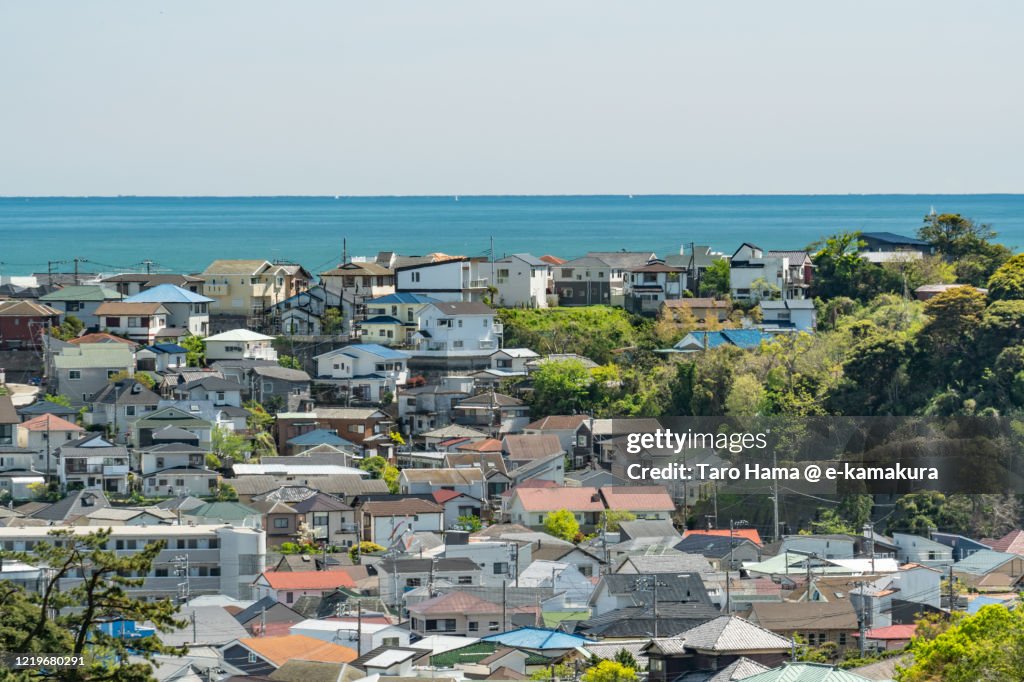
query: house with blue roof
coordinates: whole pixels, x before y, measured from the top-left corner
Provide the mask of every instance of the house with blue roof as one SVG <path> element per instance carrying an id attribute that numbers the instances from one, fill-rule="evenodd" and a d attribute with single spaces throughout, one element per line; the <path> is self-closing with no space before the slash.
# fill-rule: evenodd
<path id="1" fill-rule="evenodd" d="M 417 328 L 417 315 L 425 306 L 437 302 L 433 297 L 410 292 L 399 292 L 369 300 L 365 304 L 365 317 L 357 322 L 363 338 L 366 342 L 389 346 L 405 346 L 411 344 L 413 334 Z"/>
<path id="2" fill-rule="evenodd" d="M 314 357 L 318 381 L 338 384 L 351 399 L 374 403 L 379 403 L 386 394 L 395 395 L 398 387 L 405 385 L 408 379 L 408 364 L 409 354 L 380 344 L 368 343 L 349 345 Z"/>
<path id="3" fill-rule="evenodd" d="M 319 428 L 307 432 L 289 439 L 286 443 L 293 452 L 305 451 L 320 445 L 327 445 L 337 448 L 346 449 L 356 453 L 360 449 L 351 442 L 339 436 L 335 430 Z"/>
<path id="4" fill-rule="evenodd" d="M 206 336 L 209 332 L 209 305 L 214 299 L 172 284 L 167 283 L 156 286 L 126 298 L 124 302 L 135 303 L 160 303 L 167 311 L 167 326 L 184 331 L 179 336 L 191 335 Z"/>
<path id="5" fill-rule="evenodd" d="M 138 369 L 147 371 L 164 372 L 181 370 L 187 366 L 187 350 L 178 344 L 168 343 L 156 343 L 139 350 L 136 354 Z"/>
<path id="6" fill-rule="evenodd" d="M 916 238 L 885 231 L 877 232 L 863 232 L 858 236 L 862 245 L 859 250 L 863 257 L 874 262 L 896 259 L 891 254 L 898 254 L 904 257 L 908 256 L 917 258 L 933 253 L 933 246 L 925 241 Z"/>
<path id="7" fill-rule="evenodd" d="M 695 331 L 688 334 L 671 348 L 657 351 L 661 353 L 688 353 L 704 351 L 724 346 L 731 346 L 743 349 L 751 349 L 756 348 L 763 342 L 770 342 L 773 338 L 773 334 L 757 329 L 731 329 L 716 331 Z"/>
<path id="8" fill-rule="evenodd" d="M 513 630 L 481 638 L 482 641 L 497 642 L 505 646 L 535 652 L 543 652 L 548 655 L 557 655 L 595 642 L 595 640 L 557 630 L 535 627 L 522 627 Z"/>

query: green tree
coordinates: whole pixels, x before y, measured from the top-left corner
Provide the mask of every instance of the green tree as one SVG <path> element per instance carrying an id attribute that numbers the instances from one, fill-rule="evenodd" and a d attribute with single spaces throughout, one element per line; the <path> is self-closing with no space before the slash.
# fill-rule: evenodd
<path id="1" fill-rule="evenodd" d="M 728 260 L 724 258 L 713 260 L 700 276 L 700 296 L 724 297 L 730 294 L 730 265 Z"/>
<path id="2" fill-rule="evenodd" d="M 634 655 L 627 649 L 620 649 L 614 656 L 613 660 L 625 667 L 634 670 L 634 671 L 639 670 L 640 667 Z"/>
<path id="3" fill-rule="evenodd" d="M 148 661 L 156 654 L 181 655 L 186 649 L 163 645 L 157 635 L 129 640 L 107 635 L 99 626 L 111 619 L 121 619 L 152 623 L 159 632 L 168 632 L 185 626 L 186 622 L 175 619 L 178 607 L 169 599 L 148 602 L 130 596 L 129 589 L 143 585 L 144 578 L 131 576 L 148 574 L 165 542 L 151 543 L 138 552 L 123 557 L 107 548 L 112 531 L 104 528 L 79 536 L 67 528 L 49 531 L 49 541 L 37 543 L 30 553 L 1 553 L 34 565 L 49 567 L 37 591 L 29 594 L 23 588 L 7 582 L 0 591 L 0 651 L 85 656 L 84 668 L 61 670 L 58 679 L 77 681 L 95 680 L 130 681 L 151 679 L 152 667 Z M 128 663 L 129 654 L 144 657 L 148 662 Z M 83 580 L 68 586 L 60 583 L 76 576 L 84 576 Z M 110 661 L 120 661 L 115 667 Z"/>
<path id="4" fill-rule="evenodd" d="M 599 305 L 590 306 L 535 309 L 500 309 L 497 314 L 504 325 L 504 344 L 508 347 L 528 347 L 542 354 L 573 353 L 589 358 L 599 364 L 611 362 L 617 358 L 616 350 L 637 345 L 642 340 L 638 328 L 631 316 L 622 309 Z"/>
<path id="5" fill-rule="evenodd" d="M 931 529 L 960 533 L 969 532 L 970 501 L 962 495 L 947 496 L 935 491 L 923 491 L 905 495 L 896 501 L 896 515 L 889 525 L 889 532 L 900 532 L 928 536 Z"/>
<path id="6" fill-rule="evenodd" d="M 70 408 L 72 406 L 69 398 L 63 395 L 49 394 L 45 394 L 41 400 Z"/>
<path id="7" fill-rule="evenodd" d="M 473 514 L 458 516 L 457 522 L 457 526 L 462 530 L 470 532 L 476 532 L 482 529 L 482 522 L 480 518 Z"/>
<path id="8" fill-rule="evenodd" d="M 290 369 L 301 370 L 302 368 L 300 360 L 296 356 L 292 356 L 283 354 L 279 356 L 278 361 L 279 366 Z"/>
<path id="9" fill-rule="evenodd" d="M 126 380 L 134 380 L 151 390 L 155 388 L 156 384 L 155 380 L 147 372 L 140 371 L 131 376 L 128 371 L 123 370 L 110 376 L 108 380 L 111 384 Z"/>
<path id="10" fill-rule="evenodd" d="M 321 319 L 321 331 L 323 335 L 331 336 L 340 333 L 343 322 L 343 317 L 341 311 L 335 307 L 331 307 L 326 309 Z"/>
<path id="11" fill-rule="evenodd" d="M 386 548 L 378 544 L 367 541 L 363 541 L 351 547 L 348 552 L 350 560 L 357 565 L 361 556 L 368 554 L 379 554 L 385 552 Z"/>
<path id="12" fill-rule="evenodd" d="M 811 256 L 816 269 L 811 288 L 812 296 L 828 299 L 839 297 L 845 297 L 856 300 L 865 301 L 881 293 L 889 291 L 899 291 L 903 288 L 901 278 L 862 258 L 858 250 L 864 246 L 859 232 L 839 232 L 810 247 L 818 250 Z"/>
<path id="13" fill-rule="evenodd" d="M 621 528 L 620 524 L 624 521 L 632 521 L 636 520 L 636 516 L 633 512 L 612 510 L 609 509 L 602 512 L 599 524 L 609 532 L 618 532 Z"/>
<path id="14" fill-rule="evenodd" d="M 1019 681 L 1024 679 L 1024 608 L 1010 610 L 1000 605 L 983 606 L 974 616 L 955 615 L 952 626 L 933 637 L 920 636 L 914 638 L 908 648 L 913 661 L 909 666 L 896 668 L 896 679 L 900 682 L 972 682 L 980 680 Z"/>
<path id="15" fill-rule="evenodd" d="M 616 660 L 605 660 L 589 668 L 585 671 L 582 677 L 582 682 L 636 682 L 637 678 L 636 670 L 626 666 Z"/>
<path id="16" fill-rule="evenodd" d="M 238 501 L 238 494 L 234 487 L 225 482 L 220 482 L 217 488 L 216 499 L 218 501 Z"/>
<path id="17" fill-rule="evenodd" d="M 387 460 L 377 454 L 363 459 L 359 464 L 359 468 L 369 472 L 373 479 L 384 480 L 388 487 L 390 492 L 394 494 L 399 491 L 399 480 L 400 470 L 396 467 L 387 462 Z"/>
<path id="18" fill-rule="evenodd" d="M 195 336 L 187 336 L 178 344 L 186 350 L 186 364 L 190 367 L 203 367 L 205 363 L 206 346 L 205 342 L 201 337 Z"/>
<path id="19" fill-rule="evenodd" d="M 590 372 L 580 360 L 549 361 L 544 363 L 533 373 L 533 382 L 534 388 L 531 399 L 534 415 L 540 417 L 555 414 L 570 414 L 584 411 L 590 407 L 594 380 Z"/>
<path id="20" fill-rule="evenodd" d="M 246 458 L 247 452 L 247 444 L 245 438 L 233 431 L 229 430 L 222 426 L 215 426 L 212 431 L 211 438 L 211 450 L 221 461 L 229 457 L 236 462 L 242 461 Z"/>
<path id="21" fill-rule="evenodd" d="M 84 329 L 84 323 L 77 317 L 68 313 L 58 327 L 52 327 L 50 331 L 51 335 L 63 341 L 68 341 L 78 337 Z"/>
<path id="22" fill-rule="evenodd" d="M 954 264 L 958 281 L 975 286 L 984 286 L 991 276 L 1012 254 L 1005 246 L 991 242 L 997 235 L 990 225 L 977 223 L 958 214 L 927 215 L 917 235 L 928 242 L 948 261 Z"/>
<path id="23" fill-rule="evenodd" d="M 575 542 L 580 533 L 580 526 L 572 512 L 563 509 L 551 513 L 547 515 L 544 521 L 544 528 L 545 532 L 555 537 L 571 542 Z"/>
<path id="24" fill-rule="evenodd" d="M 218 456 L 212 453 L 207 453 L 205 457 L 205 461 L 206 467 L 212 469 L 216 470 L 221 468 L 222 464 L 221 460 Z"/>
<path id="25" fill-rule="evenodd" d="M 752 374 L 746 373 L 735 377 L 725 402 L 725 413 L 731 416 L 756 416 L 762 413 L 766 407 L 766 391 L 760 380 Z"/>
<path id="26" fill-rule="evenodd" d="M 530 675 L 529 679 L 538 682 L 549 682 L 553 679 L 566 680 L 572 680 L 576 672 L 572 666 L 565 664 L 554 664 L 537 670 Z"/>
<path id="27" fill-rule="evenodd" d="M 988 282 L 988 295 L 991 300 L 1024 299 L 1024 253 L 1012 257 L 999 267 L 993 274 Z"/>

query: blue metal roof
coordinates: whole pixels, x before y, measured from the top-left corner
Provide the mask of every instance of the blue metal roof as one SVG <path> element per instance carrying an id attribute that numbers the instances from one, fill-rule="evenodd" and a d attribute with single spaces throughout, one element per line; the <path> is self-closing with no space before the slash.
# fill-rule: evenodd
<path id="1" fill-rule="evenodd" d="M 354 350 L 359 349 L 385 359 L 406 359 L 410 356 L 405 353 L 395 350 L 379 344 L 359 344 L 345 347 L 346 350 Z"/>
<path id="2" fill-rule="evenodd" d="M 723 345 L 731 345 L 745 349 L 758 347 L 762 341 L 770 341 L 773 337 L 772 335 L 757 329 L 739 329 L 739 330 L 703 331 L 695 331 L 688 334 L 686 338 L 691 338 L 702 346 L 709 348 L 716 348 Z M 682 347 L 683 343 L 681 340 L 675 347 Z"/>
<path id="3" fill-rule="evenodd" d="M 214 299 L 187 290 L 175 285 L 167 283 L 156 286 L 124 299 L 125 302 L 155 303 L 212 303 Z"/>
<path id="4" fill-rule="evenodd" d="M 369 300 L 365 304 L 370 305 L 379 303 L 386 304 L 427 304 L 437 302 L 437 299 L 424 295 L 412 293 L 400 292 Z"/>
<path id="5" fill-rule="evenodd" d="M 575 648 L 594 641 L 578 635 L 570 634 L 561 631 L 534 627 L 524 627 L 518 629 L 485 637 L 481 640 L 498 642 L 506 646 L 540 650 L 565 649 Z"/>
<path id="6" fill-rule="evenodd" d="M 352 443 L 340 437 L 335 432 L 324 429 L 317 429 L 295 437 L 287 441 L 288 445 L 313 446 L 323 444 L 335 446 L 342 446 L 355 447 Z"/>
<path id="7" fill-rule="evenodd" d="M 881 231 L 879 232 L 863 232 L 859 235 L 864 238 L 869 238 L 893 244 L 897 244 L 923 246 L 929 246 L 928 242 L 915 238 L 901 235 L 891 232 Z"/>
<path id="8" fill-rule="evenodd" d="M 161 353 L 178 354 L 187 353 L 187 350 L 179 345 L 166 343 L 161 343 L 159 344 L 153 344 L 146 349 Z"/>

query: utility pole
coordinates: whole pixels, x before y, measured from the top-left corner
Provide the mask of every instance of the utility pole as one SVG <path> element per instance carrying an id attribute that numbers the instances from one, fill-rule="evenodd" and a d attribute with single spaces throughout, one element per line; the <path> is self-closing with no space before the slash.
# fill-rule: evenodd
<path id="1" fill-rule="evenodd" d="M 190 594 L 189 575 L 189 558 L 187 554 L 179 555 L 174 558 L 175 570 L 176 577 L 183 577 L 184 581 L 178 584 L 178 598 L 180 603 L 186 603 L 189 599 Z"/>
<path id="2" fill-rule="evenodd" d="M 859 651 L 861 659 L 865 657 L 866 647 L 866 619 L 865 608 L 866 604 L 864 587 L 867 583 L 860 581 L 854 584 L 860 588 L 860 607 L 858 616 L 859 626 Z"/>
<path id="3" fill-rule="evenodd" d="M 502 632 L 508 632 L 507 609 L 507 579 L 503 579 L 502 586 Z"/>
<path id="4" fill-rule="evenodd" d="M 949 567 L 948 583 L 949 587 L 949 608 L 951 615 L 956 609 L 955 580 L 953 572 L 953 567 L 951 564 Z"/>
<path id="5" fill-rule="evenodd" d="M 361 629 L 362 621 L 362 606 L 361 601 L 357 601 L 357 651 L 358 657 L 362 655 L 361 639 L 362 627 Z"/>
<path id="6" fill-rule="evenodd" d="M 773 524 L 772 533 L 773 543 L 778 541 L 779 519 L 779 502 L 778 481 L 773 476 Z M 776 470 L 777 464 L 777 455 L 773 447 L 772 453 L 773 471 Z"/>
<path id="7" fill-rule="evenodd" d="M 650 583 L 650 590 L 652 591 L 653 603 L 653 637 L 658 639 L 659 635 L 658 600 L 658 585 L 665 586 L 669 585 L 660 581 L 657 574 L 651 574 L 638 576 L 634 583 L 634 589 L 637 591 L 647 591 L 648 580 Z"/>

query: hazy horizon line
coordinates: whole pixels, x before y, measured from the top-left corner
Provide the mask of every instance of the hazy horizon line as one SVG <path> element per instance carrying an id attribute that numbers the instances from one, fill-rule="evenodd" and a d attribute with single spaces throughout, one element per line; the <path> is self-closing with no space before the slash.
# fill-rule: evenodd
<path id="1" fill-rule="evenodd" d="M 27 200 L 38 199 L 285 199 L 290 198 L 313 199 L 414 199 L 513 198 L 637 198 L 683 197 L 690 198 L 722 197 L 726 198 L 821 197 L 887 197 L 1002 196 L 1007 197 L 1024 196 L 1023 192 L 860 192 L 838 193 L 617 193 L 486 194 L 463 194 L 459 193 L 441 194 L 220 194 L 92 194 L 88 195 L 70 194 L 8 195 L 0 194 L 0 200 L 23 199 Z"/>

